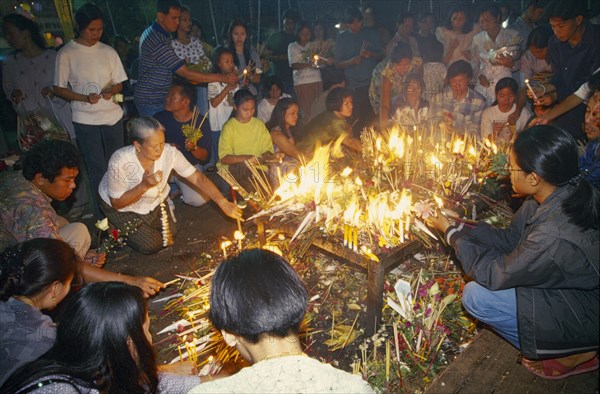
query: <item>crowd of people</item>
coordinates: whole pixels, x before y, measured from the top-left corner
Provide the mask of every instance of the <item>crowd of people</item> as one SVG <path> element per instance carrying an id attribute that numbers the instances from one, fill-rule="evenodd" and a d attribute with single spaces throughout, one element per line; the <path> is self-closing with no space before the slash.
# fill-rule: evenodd
<path id="1" fill-rule="evenodd" d="M 273 181 L 273 167 L 310 159 L 316 147 L 339 139 L 344 148 L 361 153 L 360 133 L 368 126 L 380 131 L 392 125 L 438 128 L 512 144 L 508 168 L 514 192 L 527 198 L 505 231 L 478 224 L 474 231 L 453 225 L 441 214 L 427 223 L 444 233 L 470 279 L 462 295 L 466 311 L 495 330 L 524 354 L 523 366 L 541 377 L 555 379 L 598 369 L 600 152 L 600 27 L 590 22 L 585 1 L 529 1 L 519 16 L 504 15 L 501 5 L 487 2 L 474 11 L 453 7 L 444 22 L 431 13 L 398 15 L 392 37 L 374 24 L 372 8 L 345 8 L 338 33 L 322 21 L 307 21 L 293 8 L 283 12 L 283 29 L 270 35 L 261 54 L 251 44 L 250 29 L 243 20 L 231 20 L 226 39 L 215 48 L 203 41 L 191 9 L 174 0 L 157 0 L 155 21 L 140 34 L 138 58 L 132 57 L 127 37 L 114 37 L 114 48 L 102 42 L 105 17 L 94 3 L 86 3 L 74 12 L 76 37 L 57 51 L 46 48 L 37 23 L 17 13 L 3 17 L 4 36 L 15 51 L 3 61 L 3 88 L 18 114 L 49 108 L 72 141 L 48 140 L 35 144 L 25 153 L 21 171 L 8 174 L 0 186 L 0 317 L 3 327 L 0 337 L 0 392 L 189 392 L 253 392 L 265 390 L 264 381 L 274 381 L 282 365 L 298 374 L 272 386 L 273 391 L 373 392 L 365 382 L 306 357 L 296 336 L 307 306 L 307 293 L 300 279 L 285 260 L 269 252 L 252 249 L 220 264 L 213 279 L 210 317 L 214 325 L 252 366 L 232 377 L 213 382 L 159 372 L 153 353 L 145 298 L 156 294 L 164 285 L 153 278 L 128 276 L 102 269 L 107 255 L 92 250 L 90 232 L 83 223 L 68 223 L 50 204 L 72 196 L 80 169 L 84 172 L 92 214 L 118 228 L 136 223 L 126 243 L 140 253 L 153 254 L 170 245 L 168 238 L 177 235 L 173 198 L 197 208 L 211 199 L 226 216 L 240 220 L 243 214 L 217 171 L 228 171 L 243 188 L 252 189 L 247 161 Z M 56 308 L 75 283 L 85 286 L 69 300 L 58 328 L 42 311 Z M 117 98 L 123 92 L 131 95 L 133 104 L 122 105 Z"/>

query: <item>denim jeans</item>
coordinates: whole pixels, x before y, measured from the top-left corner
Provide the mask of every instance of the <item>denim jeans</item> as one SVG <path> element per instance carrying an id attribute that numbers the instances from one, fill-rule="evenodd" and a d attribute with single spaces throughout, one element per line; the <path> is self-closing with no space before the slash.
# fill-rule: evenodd
<path id="1" fill-rule="evenodd" d="M 516 291 L 514 288 L 494 291 L 489 290 L 475 282 L 470 282 L 465 285 L 463 292 L 462 303 L 466 310 L 474 317 L 493 328 L 498 334 L 518 349 L 520 349 L 518 333 L 517 317 Z"/>
<path id="2" fill-rule="evenodd" d="M 160 104 L 140 104 L 136 103 L 136 107 L 139 115 L 140 117 L 147 116 L 152 116 L 157 113 L 161 111 L 165 110 L 165 105 L 164 103 Z"/>

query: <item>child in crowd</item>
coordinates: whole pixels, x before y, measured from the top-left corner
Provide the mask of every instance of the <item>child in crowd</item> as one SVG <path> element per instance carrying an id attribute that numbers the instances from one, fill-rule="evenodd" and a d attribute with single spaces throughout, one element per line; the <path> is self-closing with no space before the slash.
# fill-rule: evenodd
<path id="1" fill-rule="evenodd" d="M 516 107 L 515 103 L 518 92 L 518 86 L 516 81 L 509 76 L 498 81 L 495 88 L 496 101 L 491 106 L 482 111 L 480 132 L 482 139 L 491 136 L 495 141 L 508 142 L 514 137 L 515 133 L 519 133 L 524 129 L 531 114 L 527 108 L 523 108 L 520 116 L 514 123 L 508 120 L 509 115 L 515 111 Z"/>
<path id="2" fill-rule="evenodd" d="M 264 85 L 264 89 L 265 97 L 257 104 L 257 117 L 264 122 L 267 123 L 271 117 L 271 114 L 277 102 L 282 98 L 291 97 L 288 93 L 283 93 L 283 85 L 280 79 L 275 75 L 265 78 Z"/>
<path id="3" fill-rule="evenodd" d="M 248 89 L 241 89 L 235 93 L 233 98 L 235 111 L 234 116 L 227 121 L 223 126 L 221 138 L 219 145 L 219 166 L 226 166 L 231 172 L 242 187 L 247 190 L 251 186 L 249 180 L 250 174 L 244 163 L 246 160 L 255 160 L 267 153 L 274 153 L 273 144 L 268 131 L 264 123 L 255 117 L 256 98 Z"/>
<path id="4" fill-rule="evenodd" d="M 238 91 L 239 87 L 238 83 L 233 84 L 229 84 L 221 82 L 210 82 L 208 86 L 209 112 L 209 120 L 212 132 L 212 150 L 210 163 L 214 165 L 218 161 L 219 143 L 222 128 L 224 124 L 229 118 L 233 110 L 233 95 Z M 235 66 L 233 58 L 233 54 L 228 48 L 220 47 L 215 52 L 213 65 L 213 72 L 216 73 L 230 74 L 235 72 Z"/>
<path id="5" fill-rule="evenodd" d="M 435 40 L 420 49 L 423 62 L 423 81 L 426 88 L 423 93 L 426 100 L 429 101 L 437 94 L 442 92 L 447 69 L 445 65 L 442 61 L 443 51 L 443 45 L 436 40 Z"/>

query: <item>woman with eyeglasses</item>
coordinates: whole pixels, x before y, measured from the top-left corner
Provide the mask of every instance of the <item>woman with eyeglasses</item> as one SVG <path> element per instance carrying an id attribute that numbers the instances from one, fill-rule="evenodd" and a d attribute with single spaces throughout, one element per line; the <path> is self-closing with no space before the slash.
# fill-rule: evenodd
<path id="1" fill-rule="evenodd" d="M 574 138 L 564 130 L 549 126 L 535 126 L 518 134 L 510 153 L 510 176 L 514 191 L 529 197 L 514 215 L 508 229 L 496 229 L 480 221 L 474 230 L 464 229 L 462 225 L 452 225 L 447 217 L 440 215 L 429 220 L 429 225 L 443 232 L 448 243 L 453 246 L 465 272 L 473 280 L 465 285 L 462 302 L 465 308 L 471 315 L 491 327 L 502 337 L 523 353 L 522 364 L 531 372 L 545 379 L 558 379 L 595 370 L 599 364 L 597 356 L 600 322 L 599 289 L 600 231 L 600 192 L 589 183 L 578 167 L 578 147 Z"/>

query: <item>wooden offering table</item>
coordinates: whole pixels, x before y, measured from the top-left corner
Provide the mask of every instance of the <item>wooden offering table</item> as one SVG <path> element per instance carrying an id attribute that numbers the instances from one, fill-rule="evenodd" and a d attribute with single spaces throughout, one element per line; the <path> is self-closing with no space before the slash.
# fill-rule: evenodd
<path id="1" fill-rule="evenodd" d="M 380 261 L 375 261 L 367 257 L 342 246 L 339 242 L 331 242 L 327 238 L 320 236 L 314 238 L 311 245 L 337 258 L 343 263 L 354 269 L 367 274 L 367 323 L 365 328 L 367 336 L 371 336 L 376 333 L 382 316 L 384 285 L 385 276 L 391 271 L 407 259 L 419 251 L 423 247 L 418 241 L 409 241 L 393 249 L 386 255 L 379 257 Z M 263 246 L 265 242 L 265 222 L 258 219 L 256 221 L 259 243 Z M 278 226 L 278 229 L 288 234 L 294 234 L 295 230 L 292 226 L 288 225 Z"/>

